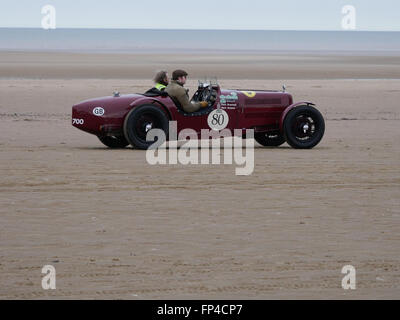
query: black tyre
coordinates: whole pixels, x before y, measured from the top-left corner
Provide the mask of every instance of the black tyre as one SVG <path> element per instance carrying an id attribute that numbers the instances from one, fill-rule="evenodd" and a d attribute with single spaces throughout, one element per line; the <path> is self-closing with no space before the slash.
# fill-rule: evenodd
<path id="1" fill-rule="evenodd" d="M 307 149 L 312 148 L 320 142 L 324 134 L 325 128 L 325 122 L 320 112 L 314 107 L 305 105 L 296 107 L 290 111 L 289 111 L 284 120 L 283 126 L 284 136 L 289 145 L 295 148 Z"/>
<path id="2" fill-rule="evenodd" d="M 129 143 L 125 138 L 124 136 L 98 136 L 99 140 L 105 145 L 110 148 L 124 148 L 129 145 Z"/>
<path id="3" fill-rule="evenodd" d="M 255 133 L 254 138 L 258 143 L 264 146 L 268 146 L 275 147 L 282 145 L 285 141 L 284 137 L 281 133 L 277 132 L 258 132 L 260 133 Z"/>
<path id="4" fill-rule="evenodd" d="M 143 105 L 134 108 L 129 112 L 125 118 L 123 129 L 126 140 L 135 148 L 142 149 L 148 149 L 155 141 L 146 141 L 147 132 L 152 129 L 158 128 L 165 132 L 166 137 L 168 137 L 168 118 L 164 112 L 158 107 L 153 105 Z"/>

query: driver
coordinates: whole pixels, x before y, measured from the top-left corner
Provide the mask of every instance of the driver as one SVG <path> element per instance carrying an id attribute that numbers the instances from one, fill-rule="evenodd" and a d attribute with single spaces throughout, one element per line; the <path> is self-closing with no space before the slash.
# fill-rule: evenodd
<path id="1" fill-rule="evenodd" d="M 172 79 L 165 89 L 165 91 L 171 96 L 177 99 L 182 106 L 185 112 L 189 113 L 198 111 L 202 106 L 203 108 L 208 106 L 208 101 L 194 102 L 190 102 L 188 94 L 188 90 L 183 87 L 186 82 L 187 77 L 188 73 L 183 70 L 175 70 L 172 75 Z"/>

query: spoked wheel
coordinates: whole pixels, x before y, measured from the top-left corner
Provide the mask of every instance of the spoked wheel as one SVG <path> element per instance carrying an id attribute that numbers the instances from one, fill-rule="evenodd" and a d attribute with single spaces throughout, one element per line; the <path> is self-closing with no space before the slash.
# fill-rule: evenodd
<path id="1" fill-rule="evenodd" d="M 284 135 L 288 144 L 294 148 L 312 148 L 320 142 L 324 134 L 325 128 L 324 120 L 320 112 L 312 106 L 299 106 L 289 111 L 284 120 L 284 125 L 283 127 Z"/>
<path id="2" fill-rule="evenodd" d="M 160 108 L 153 105 L 144 105 L 135 108 L 130 111 L 126 117 L 124 123 L 124 133 L 127 141 L 135 148 L 144 149 L 148 149 L 150 145 L 154 144 L 154 141 L 146 141 L 147 134 L 150 130 L 155 128 L 163 130 L 166 136 L 168 135 L 168 119 L 166 115 Z"/>
<path id="3" fill-rule="evenodd" d="M 125 138 L 124 136 L 98 136 L 99 140 L 105 145 L 110 148 L 125 148 L 129 143 Z"/>
<path id="4" fill-rule="evenodd" d="M 285 139 L 283 135 L 279 132 L 258 132 L 260 133 L 255 133 L 254 138 L 258 143 L 264 146 L 268 146 L 275 147 L 279 146 L 285 142 Z"/>

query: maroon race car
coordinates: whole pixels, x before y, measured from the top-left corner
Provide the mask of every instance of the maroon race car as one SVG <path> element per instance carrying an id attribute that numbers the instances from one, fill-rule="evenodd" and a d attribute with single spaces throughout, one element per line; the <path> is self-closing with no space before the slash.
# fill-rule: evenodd
<path id="1" fill-rule="evenodd" d="M 209 106 L 193 113 L 185 113 L 178 101 L 164 92 L 152 89 L 143 94 L 134 94 L 120 95 L 117 91 L 111 96 L 87 100 L 73 106 L 72 111 L 72 122 L 73 126 L 97 136 L 103 144 L 111 148 L 123 148 L 129 145 L 139 149 L 146 149 L 155 141 L 147 141 L 146 137 L 149 130 L 156 128 L 162 129 L 168 138 L 169 121 L 176 121 L 178 134 L 183 129 L 189 128 L 196 131 L 200 139 L 201 129 L 210 129 L 209 114 L 216 109 L 225 114 L 228 121 L 224 126 L 232 131 L 236 129 L 242 129 L 244 134 L 246 129 L 254 129 L 254 139 L 263 146 L 278 146 L 286 142 L 294 148 L 311 148 L 317 145 L 323 137 L 325 128 L 324 120 L 321 114 L 311 102 L 301 102 L 293 103 L 292 95 L 284 91 L 246 90 L 222 90 L 216 82 L 199 82 L 199 86 L 192 99 L 194 101 L 209 101 Z"/>

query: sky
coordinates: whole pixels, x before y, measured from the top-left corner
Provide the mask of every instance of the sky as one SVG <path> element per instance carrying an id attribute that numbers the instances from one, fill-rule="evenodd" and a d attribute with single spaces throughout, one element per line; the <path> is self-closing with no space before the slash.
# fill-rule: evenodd
<path id="1" fill-rule="evenodd" d="M 146 0 L 49 0 L 0 0 L 0 27 L 19 27 L 40 28 L 42 17 L 41 9 L 45 5 L 53 5 L 56 10 L 56 28 L 129 28 L 164 29 L 213 29 L 268 30 L 342 30 L 341 23 L 343 16 L 342 7 L 346 5 L 353 5 L 356 10 L 356 30 L 365 31 L 400 31 L 400 0 L 241 0 Z"/>

